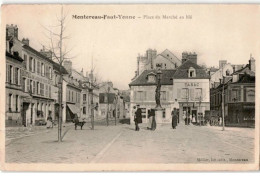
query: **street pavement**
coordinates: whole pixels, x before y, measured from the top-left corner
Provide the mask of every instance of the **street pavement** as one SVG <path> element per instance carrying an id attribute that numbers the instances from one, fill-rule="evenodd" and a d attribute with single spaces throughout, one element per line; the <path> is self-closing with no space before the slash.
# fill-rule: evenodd
<path id="1" fill-rule="evenodd" d="M 67 126 L 62 129 L 66 133 L 61 144 L 57 142 L 57 128 L 50 129 L 40 133 L 35 133 L 34 135 L 17 138 L 6 144 L 6 162 L 11 163 L 254 163 L 254 134 L 255 130 L 252 128 L 227 128 L 223 132 L 221 127 L 185 125 L 181 122 L 177 128 L 173 130 L 170 124 L 165 124 L 159 125 L 155 131 L 146 130 L 146 124 L 142 124 L 140 131 L 134 131 L 134 126 L 126 124 L 116 124 L 112 123 L 108 126 L 103 123 L 99 123 L 94 130 L 90 130 L 90 124 L 86 124 L 82 130 L 74 130 L 74 126 Z"/>

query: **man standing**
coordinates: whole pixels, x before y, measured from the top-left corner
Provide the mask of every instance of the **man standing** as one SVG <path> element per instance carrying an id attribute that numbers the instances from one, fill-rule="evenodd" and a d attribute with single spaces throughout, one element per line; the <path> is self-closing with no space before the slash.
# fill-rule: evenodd
<path id="1" fill-rule="evenodd" d="M 140 108 L 139 109 L 140 105 L 137 105 L 137 110 L 135 114 L 135 120 L 134 118 L 136 128 L 135 129 L 136 131 L 140 131 L 138 130 L 140 129 L 138 125 L 140 123 L 142 123 L 142 112 Z"/>
<path id="2" fill-rule="evenodd" d="M 176 129 L 178 118 L 178 114 L 176 109 L 175 107 L 171 114 L 172 116 L 172 128 L 175 129 Z"/>

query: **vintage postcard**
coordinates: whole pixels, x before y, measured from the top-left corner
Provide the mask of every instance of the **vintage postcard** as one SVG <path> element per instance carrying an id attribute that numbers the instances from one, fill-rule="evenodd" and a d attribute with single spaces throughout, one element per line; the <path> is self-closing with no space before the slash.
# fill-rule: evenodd
<path id="1" fill-rule="evenodd" d="M 250 171 L 259 169 L 259 72 L 255 69 L 259 66 L 260 30 L 260 5 L 188 4 L 171 4 L 85 5 L 47 5 L 17 5 L 1 5 L 1 104 L 0 149 L 1 169 L 7 171 L 219 171 Z"/>

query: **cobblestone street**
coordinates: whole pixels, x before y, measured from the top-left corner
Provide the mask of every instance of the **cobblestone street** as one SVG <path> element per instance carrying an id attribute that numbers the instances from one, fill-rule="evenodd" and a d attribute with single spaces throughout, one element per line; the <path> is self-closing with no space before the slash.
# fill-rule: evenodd
<path id="1" fill-rule="evenodd" d="M 204 127 L 190 125 L 189 127 L 180 123 L 176 130 L 171 129 L 171 124 L 160 125 L 155 131 L 148 131 L 143 123 L 139 132 L 134 131 L 134 125 L 120 124 L 116 126 L 110 122 L 110 126 L 100 125 L 95 126 L 95 131 L 91 130 L 89 124 L 83 127 L 83 130 L 74 130 L 73 126 L 66 126 L 63 131 L 67 132 L 62 143 L 57 143 L 57 128 L 47 130 L 47 131 L 28 136 L 17 138 L 6 144 L 6 162 L 13 163 L 68 163 L 209 163 L 252 163 L 254 160 L 254 134 L 255 130 L 251 128 L 227 128 L 223 132 L 221 127 L 202 126 Z"/>

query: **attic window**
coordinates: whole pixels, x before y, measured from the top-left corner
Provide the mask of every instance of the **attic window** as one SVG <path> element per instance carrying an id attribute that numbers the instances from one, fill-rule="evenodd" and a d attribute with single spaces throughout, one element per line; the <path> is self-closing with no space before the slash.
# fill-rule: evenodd
<path id="1" fill-rule="evenodd" d="M 154 83 L 155 81 L 155 75 L 148 75 L 148 82 L 150 82 Z"/>
<path id="2" fill-rule="evenodd" d="M 190 67 L 188 73 L 188 77 L 190 77 L 191 78 L 196 77 L 196 70 L 192 67 Z"/>
<path id="3" fill-rule="evenodd" d="M 169 57 L 169 54 L 167 54 L 167 57 Z"/>

